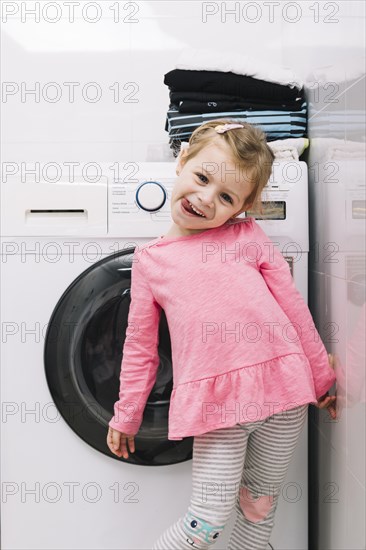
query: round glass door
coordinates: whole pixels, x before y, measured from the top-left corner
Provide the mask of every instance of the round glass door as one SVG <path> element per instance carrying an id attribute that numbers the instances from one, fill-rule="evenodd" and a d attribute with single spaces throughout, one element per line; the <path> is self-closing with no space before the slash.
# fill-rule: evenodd
<path id="1" fill-rule="evenodd" d="M 170 336 L 164 311 L 162 309 L 159 330 L 159 350 L 160 361 L 156 381 L 147 401 L 141 426 L 135 438 L 135 452 L 126 460 L 111 453 L 106 442 L 108 423 L 112 417 L 114 403 L 118 400 L 120 371 L 130 303 L 131 268 L 134 248 L 128 248 L 96 263 L 81 274 L 66 290 L 55 307 L 48 326 L 45 340 L 44 359 L 46 378 L 53 399 L 62 416 L 75 433 L 95 449 L 115 459 L 135 464 L 157 466 L 177 463 L 192 459 L 193 436 L 179 441 L 168 441 L 168 414 L 173 383 Z"/>

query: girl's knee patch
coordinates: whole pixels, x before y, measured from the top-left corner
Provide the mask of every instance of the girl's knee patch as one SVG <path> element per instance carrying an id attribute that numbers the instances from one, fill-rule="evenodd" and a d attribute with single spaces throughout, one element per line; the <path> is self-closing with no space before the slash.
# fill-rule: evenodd
<path id="1" fill-rule="evenodd" d="M 267 495 L 256 497 L 254 497 L 247 487 L 242 487 L 240 490 L 239 500 L 241 509 L 246 519 L 251 522 L 256 523 L 265 519 L 269 512 L 273 504 L 273 495 Z"/>

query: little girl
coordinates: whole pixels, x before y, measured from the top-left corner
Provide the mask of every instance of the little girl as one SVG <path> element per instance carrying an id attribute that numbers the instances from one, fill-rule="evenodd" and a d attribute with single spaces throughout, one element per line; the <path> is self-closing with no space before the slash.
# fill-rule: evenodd
<path id="1" fill-rule="evenodd" d="M 192 497 L 187 512 L 163 533 L 153 546 L 153 550 L 207 549 L 217 541 L 235 506 L 237 517 L 228 550 L 266 550 L 271 535 L 279 494 L 307 414 L 309 403 L 328 409 L 331 418 L 336 418 L 335 397 L 330 397 L 328 391 L 335 381 L 335 375 L 308 308 L 295 286 L 286 260 L 253 218 L 234 218 L 248 208 L 261 210 L 261 193 L 270 178 L 274 156 L 261 129 L 249 124 L 219 119 L 205 124 L 196 129 L 177 159 L 177 177 L 171 197 L 172 225 L 167 234 L 146 243 L 135 250 L 132 272 L 131 299 L 121 372 L 119 400 L 115 405 L 115 414 L 109 424 L 107 443 L 113 453 L 128 459 L 127 443 L 134 453 L 134 438 L 141 425 L 145 404 L 155 382 L 159 363 L 158 332 L 161 309 L 165 311 L 171 339 L 174 384 L 169 409 L 169 441 L 194 436 L 192 472 Z"/>

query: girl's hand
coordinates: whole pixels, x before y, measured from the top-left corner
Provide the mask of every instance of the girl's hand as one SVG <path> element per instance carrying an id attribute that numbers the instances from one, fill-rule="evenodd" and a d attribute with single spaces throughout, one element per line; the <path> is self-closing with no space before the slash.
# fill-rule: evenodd
<path id="1" fill-rule="evenodd" d="M 319 398 L 317 404 L 315 404 L 316 407 L 322 409 L 327 408 L 329 414 L 332 419 L 337 419 L 336 408 L 336 402 L 337 396 L 330 396 L 328 391 L 324 395 Z M 334 357 L 332 354 L 328 354 L 328 359 L 330 367 L 334 369 Z"/>
<path id="2" fill-rule="evenodd" d="M 327 408 L 330 416 L 333 420 L 337 418 L 336 407 L 336 396 L 329 396 L 329 392 L 326 393 L 326 394 L 319 398 L 318 402 L 314 405 L 318 408 L 322 409 Z"/>
<path id="3" fill-rule="evenodd" d="M 107 438 L 107 444 L 112 453 L 120 457 L 122 456 L 126 459 L 128 458 L 127 441 L 128 440 L 130 451 L 132 454 L 135 450 L 135 444 L 133 435 L 129 435 L 109 427 Z"/>

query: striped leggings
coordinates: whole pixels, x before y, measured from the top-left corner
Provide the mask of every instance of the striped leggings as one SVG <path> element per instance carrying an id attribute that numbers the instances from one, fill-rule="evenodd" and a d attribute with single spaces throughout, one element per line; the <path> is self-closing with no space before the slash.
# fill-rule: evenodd
<path id="1" fill-rule="evenodd" d="M 308 403 L 289 410 L 272 415 L 263 420 L 242 424 L 237 424 L 232 427 L 216 430 L 194 437 L 192 472 L 192 496 L 187 512 L 165 531 L 153 545 L 153 550 L 172 550 L 193 549 L 206 550 L 214 544 L 224 529 L 235 506 L 236 512 L 236 519 L 227 550 L 267 550 L 270 537 L 274 524 L 274 519 L 281 487 L 307 415 Z"/>

